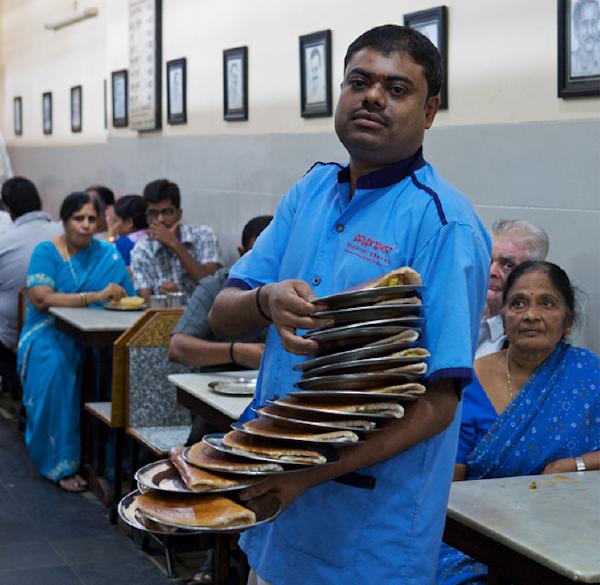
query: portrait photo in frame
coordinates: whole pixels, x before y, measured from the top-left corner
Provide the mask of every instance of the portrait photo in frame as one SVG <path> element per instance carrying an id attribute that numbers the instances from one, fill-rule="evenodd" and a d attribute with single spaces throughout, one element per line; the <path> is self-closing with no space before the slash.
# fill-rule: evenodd
<path id="1" fill-rule="evenodd" d="M 600 0 L 558 0 L 558 97 L 564 98 L 600 95 Z"/>
<path id="2" fill-rule="evenodd" d="M 15 136 L 21 136 L 23 131 L 23 127 L 22 102 L 22 96 L 16 96 L 13 101 L 13 109 L 14 131 Z"/>
<path id="3" fill-rule="evenodd" d="M 81 132 L 82 126 L 82 85 L 71 87 L 70 94 L 71 124 L 71 131 L 74 133 Z"/>
<path id="4" fill-rule="evenodd" d="M 331 30 L 324 30 L 299 37 L 301 95 L 301 117 L 325 117 L 332 115 L 332 93 L 331 82 L 332 78 L 331 65 Z"/>
<path id="5" fill-rule="evenodd" d="M 404 25 L 413 28 L 426 36 L 434 45 L 438 50 L 441 56 L 443 67 L 443 78 L 440 93 L 440 104 L 439 109 L 448 109 L 448 18 L 446 5 L 437 7 L 404 15 Z"/>
<path id="6" fill-rule="evenodd" d="M 167 62 L 167 122 L 172 125 L 183 124 L 187 124 L 186 99 L 186 58 L 172 60 Z"/>
<path id="7" fill-rule="evenodd" d="M 224 119 L 228 121 L 244 121 L 248 119 L 248 50 L 246 46 L 223 50 L 223 73 Z"/>
<path id="8" fill-rule="evenodd" d="M 46 135 L 51 135 L 53 130 L 52 125 L 52 92 L 44 92 L 42 96 L 42 111 L 43 133 Z"/>
<path id="9" fill-rule="evenodd" d="M 112 121 L 113 127 L 119 128 L 128 126 L 128 73 L 127 69 L 111 72 L 112 100 Z"/>

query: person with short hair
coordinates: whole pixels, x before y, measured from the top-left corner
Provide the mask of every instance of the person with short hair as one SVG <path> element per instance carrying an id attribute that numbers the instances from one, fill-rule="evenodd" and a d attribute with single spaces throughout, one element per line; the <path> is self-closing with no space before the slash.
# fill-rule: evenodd
<path id="1" fill-rule="evenodd" d="M 492 244 L 492 261 L 490 267 L 490 276 L 486 300 L 486 305 L 480 325 L 480 329 L 476 359 L 500 350 L 505 340 L 500 310 L 502 303 L 502 291 L 507 278 L 514 268 L 524 261 L 529 260 L 545 260 L 549 250 L 549 237 L 543 229 L 526 220 L 520 219 L 501 219 L 493 223 L 492 230 L 493 235 Z"/>
<path id="2" fill-rule="evenodd" d="M 19 292 L 26 284 L 27 269 L 33 250 L 39 242 L 53 238 L 63 232 L 62 225 L 53 221 L 50 215 L 42 211 L 41 199 L 36 186 L 29 180 L 20 176 L 9 179 L 3 183 L 1 192 L 2 202 L 14 222 L 14 227 L 6 233 L 0 236 L 0 372 L 3 388 L 11 390 L 19 384 L 16 366 L 16 349 L 18 334 Z"/>
<path id="3" fill-rule="evenodd" d="M 490 259 L 490 239 L 468 199 L 442 178 L 424 158 L 422 148 L 425 132 L 432 125 L 439 106 L 442 65 L 439 52 L 425 36 L 410 27 L 387 25 L 368 30 L 351 44 L 346 54 L 343 78 L 334 120 L 336 133 L 351 157 L 348 165 L 318 163 L 283 196 L 274 218 L 250 252 L 237 261 L 208 318 L 215 335 L 242 336 L 270 324 L 254 399 L 244 418 L 256 418 L 255 409 L 289 393 L 301 376 L 293 367 L 319 350 L 318 342 L 302 337 L 303 330 L 332 326 L 332 320 L 312 317 L 313 312 L 329 308 L 319 298 L 371 281 L 401 266 L 410 266 L 419 273 L 426 288 L 427 313 L 423 328 L 424 342 L 430 352 L 426 394 L 406 405 L 402 420 L 389 420 L 363 442 L 338 451 L 338 462 L 273 476 L 239 493 L 240 500 L 259 510 L 275 497 L 283 508 L 278 518 L 244 532 L 240 541 L 252 568 L 254 582 L 293 585 L 325 585 L 340 583 L 421 585 L 433 582 L 443 529 L 460 421 L 455 415 L 462 387 L 470 382 L 479 322 L 485 299 Z"/>
<path id="4" fill-rule="evenodd" d="M 196 284 L 203 278 L 215 272 L 223 264 L 219 254 L 217 237 L 212 228 L 205 225 L 190 225 L 181 222 L 182 215 L 180 191 L 176 184 L 166 179 L 160 179 L 147 184 L 144 190 L 143 198 L 147 206 L 146 215 L 149 225 L 147 238 L 138 243 L 132 251 L 131 264 L 135 287 L 139 295 L 148 300 L 152 294 L 166 294 L 170 292 L 183 292 L 189 297 L 193 294 Z"/>
<path id="5" fill-rule="evenodd" d="M 76 492 L 86 490 L 86 484 L 79 474 L 81 440 L 79 430 L 81 396 L 78 372 L 84 350 L 72 337 L 56 328 L 53 317 L 47 312 L 50 307 L 101 307 L 103 303 L 134 295 L 134 290 L 124 262 L 119 253 L 111 244 L 93 238 L 101 208 L 97 199 L 84 192 L 75 192 L 65 198 L 59 211 L 65 233 L 35 246 L 26 276 L 30 304 L 18 345 L 18 368 L 23 388 L 23 402 L 27 413 L 26 444 L 33 463 L 43 476 L 59 485 L 65 491 Z"/>
<path id="6" fill-rule="evenodd" d="M 569 345 L 568 338 L 577 319 L 575 291 L 566 272 L 556 264 L 542 261 L 524 261 L 508 276 L 502 295 L 501 315 L 507 335 L 508 347 L 475 361 L 475 379 L 464 391 L 461 428 L 454 477 L 455 481 L 570 472 L 600 469 L 600 358 L 590 351 Z M 443 545 L 439 560 L 437 585 L 487 584 L 487 567 L 448 545 Z"/>
<path id="7" fill-rule="evenodd" d="M 104 241 L 113 242 L 116 237 L 113 225 L 115 217 L 114 213 L 115 201 L 114 192 L 106 186 L 100 185 L 94 185 L 87 188 L 85 192 L 98 200 L 101 206 L 101 212 L 98 219 L 98 225 L 95 237 Z"/>
<path id="8" fill-rule="evenodd" d="M 113 225 L 114 230 L 117 237 L 114 244 L 121 254 L 127 266 L 129 266 L 131 261 L 131 252 L 137 242 L 147 237 L 147 231 L 148 225 L 146 215 L 146 203 L 140 195 L 127 195 L 118 199 L 115 205 L 115 217 Z"/>
<path id="9" fill-rule="evenodd" d="M 597 0 L 578 0 L 570 4 L 573 8 L 572 18 L 577 48 L 571 52 L 571 77 L 595 76 L 600 74 L 600 5 Z"/>

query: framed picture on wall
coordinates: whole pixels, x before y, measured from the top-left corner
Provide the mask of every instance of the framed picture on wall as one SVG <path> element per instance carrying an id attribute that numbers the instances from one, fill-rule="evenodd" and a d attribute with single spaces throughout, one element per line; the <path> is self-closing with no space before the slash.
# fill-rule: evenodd
<path id="1" fill-rule="evenodd" d="M 248 119 L 248 50 L 246 46 L 223 50 L 223 77 L 224 99 L 224 119 L 230 121 L 243 121 Z"/>
<path id="2" fill-rule="evenodd" d="M 42 111 L 43 133 L 47 135 L 52 134 L 52 92 L 44 92 L 42 98 Z"/>
<path id="3" fill-rule="evenodd" d="M 600 0 L 558 0 L 558 96 L 564 98 L 600 95 Z"/>
<path id="4" fill-rule="evenodd" d="M 14 97 L 13 106 L 14 132 L 15 136 L 22 136 L 22 96 Z"/>
<path id="5" fill-rule="evenodd" d="M 448 27 L 447 6 L 440 6 L 431 9 L 410 13 L 404 15 L 404 25 L 419 31 L 427 37 L 434 45 L 438 50 L 441 56 L 443 67 L 443 78 L 440 93 L 440 109 L 448 109 Z"/>
<path id="6" fill-rule="evenodd" d="M 112 123 L 114 127 L 128 127 L 128 70 L 122 69 L 111 73 L 112 95 Z"/>
<path id="7" fill-rule="evenodd" d="M 167 122 L 172 125 L 187 123 L 186 102 L 186 58 L 167 61 Z"/>
<path id="8" fill-rule="evenodd" d="M 324 30 L 299 37 L 301 96 L 301 117 L 323 117 L 332 115 L 331 64 L 331 30 Z"/>
<path id="9" fill-rule="evenodd" d="M 82 85 L 77 85 L 79 86 L 72 87 L 70 93 L 71 121 L 71 131 L 75 133 L 77 132 L 81 132 L 82 126 Z"/>

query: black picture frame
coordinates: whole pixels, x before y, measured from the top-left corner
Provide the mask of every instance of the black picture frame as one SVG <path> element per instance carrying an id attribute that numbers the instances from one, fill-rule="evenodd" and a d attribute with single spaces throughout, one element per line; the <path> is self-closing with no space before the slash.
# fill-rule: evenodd
<path id="1" fill-rule="evenodd" d="M 429 38 L 439 51 L 442 60 L 443 70 L 443 78 L 440 93 L 440 102 L 439 109 L 444 110 L 448 109 L 448 11 L 446 6 L 443 5 L 429 9 L 406 14 L 404 16 L 404 25 L 417 30 Z"/>
<path id="2" fill-rule="evenodd" d="M 558 97 L 563 98 L 594 96 L 600 95 L 600 63 L 598 59 L 600 55 L 600 1 L 596 0 L 581 2 L 581 0 L 558 0 L 557 10 L 558 56 Z M 583 40 L 579 38 L 579 24 L 588 12 L 592 12 L 593 19 L 596 23 L 597 29 L 594 34 L 587 33 Z M 588 51 L 584 45 L 588 45 Z"/>
<path id="3" fill-rule="evenodd" d="M 70 107 L 71 131 L 74 133 L 78 133 L 82 131 L 82 85 L 78 85 L 70 88 Z"/>
<path id="4" fill-rule="evenodd" d="M 299 37 L 301 105 L 301 116 L 305 118 L 332 116 L 332 69 L 331 65 L 332 39 L 331 30 L 327 29 Z"/>
<path id="5" fill-rule="evenodd" d="M 14 132 L 15 136 L 22 136 L 23 130 L 22 96 L 16 96 L 13 100 L 13 118 Z"/>
<path id="6" fill-rule="evenodd" d="M 128 95 L 129 91 L 128 86 L 128 69 L 124 69 L 111 72 L 112 118 L 112 126 L 118 128 L 128 127 Z"/>
<path id="7" fill-rule="evenodd" d="M 169 125 L 187 124 L 187 103 L 186 99 L 187 87 L 186 68 L 187 70 L 186 58 L 172 59 L 166 63 L 167 102 L 167 121 Z"/>
<path id="8" fill-rule="evenodd" d="M 47 135 L 51 135 L 53 131 L 53 122 L 52 118 L 53 114 L 52 109 L 52 92 L 44 92 L 42 95 L 42 124 L 43 134 Z"/>
<path id="9" fill-rule="evenodd" d="M 248 120 L 248 46 L 242 46 L 234 48 L 223 50 L 223 116 L 225 121 L 244 121 Z"/>

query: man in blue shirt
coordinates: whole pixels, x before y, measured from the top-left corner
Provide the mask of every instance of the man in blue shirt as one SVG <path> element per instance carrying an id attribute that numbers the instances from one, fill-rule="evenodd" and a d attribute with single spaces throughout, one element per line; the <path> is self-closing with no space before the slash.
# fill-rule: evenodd
<path id="1" fill-rule="evenodd" d="M 216 334 L 240 335 L 259 328 L 271 319 L 255 399 L 260 405 L 273 396 L 288 394 L 299 375 L 291 367 L 316 351 L 317 342 L 301 338 L 302 330 L 331 325 L 329 321 L 308 316 L 321 307 L 315 299 L 370 280 L 404 264 L 418 270 L 427 288 L 425 301 L 428 307 L 423 339 L 431 353 L 426 395 L 406 407 L 405 418 L 389 422 L 362 444 L 340 450 L 338 463 L 272 477 L 240 494 L 259 506 L 266 493 L 276 494 L 285 510 L 276 521 L 248 531 L 241 540 L 254 572 L 251 579 L 276 585 L 377 584 L 386 583 L 420 585 L 433 582 L 452 473 L 460 418 L 457 412 L 461 388 L 470 381 L 481 312 L 485 299 L 490 259 L 490 239 L 467 199 L 439 176 L 423 158 L 421 149 L 425 130 L 431 126 L 438 108 L 442 71 L 439 53 L 426 37 L 409 28 L 387 25 L 364 33 L 349 46 L 335 119 L 336 133 L 350 154 L 350 165 L 318 164 L 288 191 L 280 203 L 274 219 L 255 244 L 252 252 L 240 259 L 230 272 L 228 285 L 215 300 L 209 321 Z M 354 471 L 375 478 L 373 489 L 330 481 Z"/>

